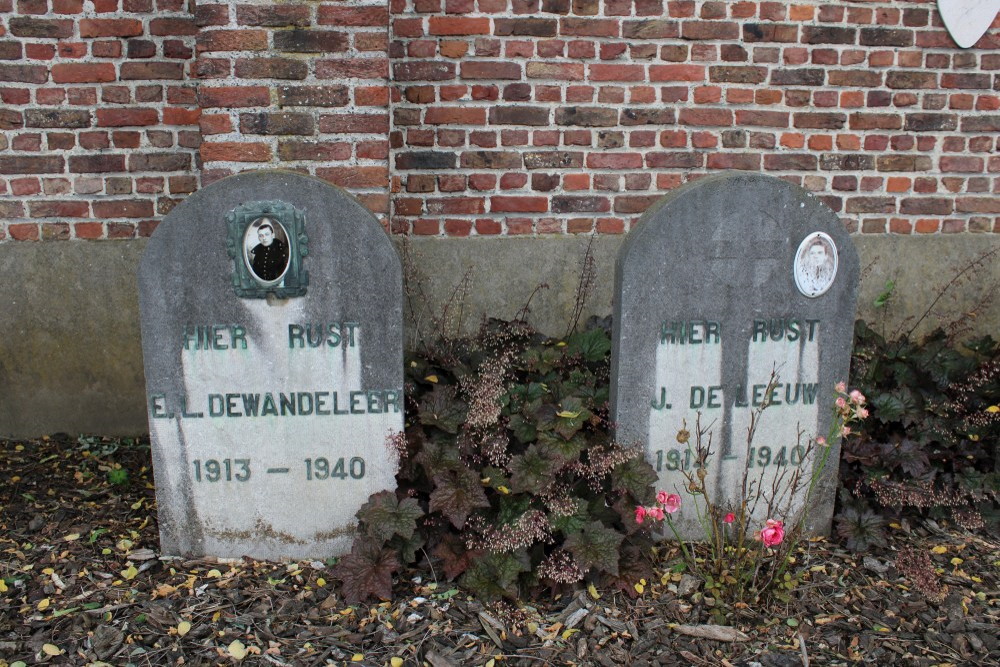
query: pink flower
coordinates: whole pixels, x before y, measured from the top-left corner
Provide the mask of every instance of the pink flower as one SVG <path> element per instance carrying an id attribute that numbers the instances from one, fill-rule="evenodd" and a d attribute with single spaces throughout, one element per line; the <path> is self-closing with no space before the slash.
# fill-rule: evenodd
<path id="1" fill-rule="evenodd" d="M 827 445 L 827 441 L 825 437 L 823 436 L 818 436 L 816 439 L 816 444 L 819 446 L 825 446 Z"/>
<path id="2" fill-rule="evenodd" d="M 835 386 L 835 388 L 836 392 L 841 393 L 845 393 L 846 391 L 846 383 L 844 382 L 838 382 Z"/>
<path id="3" fill-rule="evenodd" d="M 845 408 L 847 404 L 847 402 L 844 397 L 838 397 L 835 402 L 836 406 L 841 409 Z"/>
<path id="4" fill-rule="evenodd" d="M 642 524 L 646 515 L 646 510 L 643 506 L 638 506 L 635 510 L 635 520 L 637 524 Z"/>
<path id="5" fill-rule="evenodd" d="M 841 430 L 842 435 L 846 436 L 851 434 L 851 428 L 847 426 L 843 426 Z"/>
<path id="6" fill-rule="evenodd" d="M 852 390 L 849 395 L 852 402 L 859 405 L 865 403 L 865 396 L 861 392 L 857 390 Z"/>
<path id="7" fill-rule="evenodd" d="M 669 494 L 663 502 L 662 501 L 663 508 L 667 513 L 672 514 L 676 512 L 680 509 L 681 501 L 681 497 L 677 494 Z"/>
<path id="8" fill-rule="evenodd" d="M 657 493 L 656 498 L 657 502 L 662 505 L 666 503 L 668 498 L 667 492 L 662 490 Z"/>
<path id="9" fill-rule="evenodd" d="M 782 521 L 767 519 L 765 528 L 755 533 L 754 538 L 763 542 L 764 546 L 772 547 L 781 543 L 784 538 L 784 529 Z"/>
<path id="10" fill-rule="evenodd" d="M 646 515 L 656 520 L 661 521 L 664 519 L 664 511 L 659 507 L 650 507 L 646 509 Z"/>
<path id="11" fill-rule="evenodd" d="M 735 514 L 731 512 L 727 513 L 723 519 L 724 523 L 729 524 L 733 523 L 735 520 Z"/>
<path id="12" fill-rule="evenodd" d="M 860 408 L 856 410 L 856 414 L 859 419 L 864 419 L 868 417 L 869 413 L 869 411 L 865 408 Z"/>

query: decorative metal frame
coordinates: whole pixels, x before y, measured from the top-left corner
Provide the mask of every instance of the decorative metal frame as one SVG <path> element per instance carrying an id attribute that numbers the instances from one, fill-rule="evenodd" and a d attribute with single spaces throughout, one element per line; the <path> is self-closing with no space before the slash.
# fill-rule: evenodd
<path id="1" fill-rule="evenodd" d="M 234 261 L 232 283 L 237 296 L 244 298 L 266 298 L 269 293 L 281 299 L 305 295 L 310 276 L 303 266 L 304 259 L 308 254 L 308 238 L 306 233 L 304 212 L 282 200 L 247 202 L 236 207 L 226 215 L 228 233 L 226 242 L 228 255 Z M 244 252 L 244 238 L 248 227 L 261 217 L 273 218 L 283 226 L 288 238 L 289 252 L 288 266 L 281 279 L 274 284 L 260 280 L 246 263 Z"/>

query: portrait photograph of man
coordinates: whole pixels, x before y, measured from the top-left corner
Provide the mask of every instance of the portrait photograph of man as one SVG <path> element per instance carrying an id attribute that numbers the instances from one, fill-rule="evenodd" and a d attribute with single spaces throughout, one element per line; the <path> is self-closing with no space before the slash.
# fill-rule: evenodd
<path id="1" fill-rule="evenodd" d="M 831 287 L 836 275 L 838 262 L 836 248 L 832 238 L 821 232 L 815 232 L 804 239 L 800 245 L 796 255 L 794 266 L 794 275 L 796 284 L 801 293 L 808 297 L 817 297 L 823 294 Z"/>
<path id="2" fill-rule="evenodd" d="M 245 260 L 248 267 L 256 278 L 263 283 L 275 283 L 280 280 L 288 267 L 289 257 L 289 249 L 287 233 L 281 224 L 271 218 L 263 217 L 249 224 L 244 238 Z"/>

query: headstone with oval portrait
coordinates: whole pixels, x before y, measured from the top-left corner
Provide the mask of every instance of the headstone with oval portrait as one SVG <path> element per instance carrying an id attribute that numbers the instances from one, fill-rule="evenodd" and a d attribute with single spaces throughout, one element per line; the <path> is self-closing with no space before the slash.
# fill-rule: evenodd
<path id="1" fill-rule="evenodd" d="M 828 432 L 836 382 L 847 380 L 851 352 L 859 262 L 851 240 L 839 218 L 818 199 L 795 185 L 769 176 L 730 172 L 698 179 L 653 204 L 629 234 L 618 256 L 615 293 L 611 399 L 612 417 L 621 440 L 641 443 L 659 476 L 658 488 L 687 497 L 689 474 L 696 474 L 695 426 L 699 421 L 713 452 L 706 468 L 706 483 L 717 504 L 735 509 L 748 494 L 742 484 L 744 470 L 748 479 L 772 489 L 800 468 L 808 480 L 821 450 L 808 448 L 808 439 Z M 839 444 L 834 442 L 825 468 L 809 498 L 808 525 L 813 532 L 827 531 L 832 513 Z M 691 503 L 673 519 L 688 538 L 704 536 Z M 802 511 L 807 494 L 801 489 L 789 501 L 791 514 Z M 751 414 L 766 402 L 770 404 L 755 423 L 755 437 L 748 443 Z M 752 521 L 763 523 L 766 503 L 758 504 Z M 677 439 L 682 429 L 693 435 L 686 443 Z"/>
<path id="2" fill-rule="evenodd" d="M 378 220 L 348 193 L 311 177 L 283 171 L 262 171 L 226 178 L 190 196 L 162 221 L 149 241 L 139 268 L 141 322 L 148 411 L 163 553 L 198 557 L 325 558 L 348 550 L 356 512 L 372 492 L 393 488 L 396 460 L 387 440 L 403 429 L 402 362 L 402 279 L 400 258 Z"/>

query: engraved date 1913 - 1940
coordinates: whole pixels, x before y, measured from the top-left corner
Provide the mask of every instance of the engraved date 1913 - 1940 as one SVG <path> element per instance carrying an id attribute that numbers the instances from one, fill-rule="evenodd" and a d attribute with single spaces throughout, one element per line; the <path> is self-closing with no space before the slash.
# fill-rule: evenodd
<path id="1" fill-rule="evenodd" d="M 365 460 L 360 457 L 330 459 L 322 457 L 304 459 L 299 470 L 304 472 L 305 481 L 341 480 L 349 478 L 357 480 L 364 478 L 366 469 Z M 192 461 L 194 482 L 206 482 L 211 483 L 226 482 L 248 482 L 252 474 L 250 458 L 224 458 L 222 459 L 196 459 Z M 268 467 L 265 472 L 270 476 L 280 476 L 292 473 L 292 467 Z"/>

